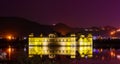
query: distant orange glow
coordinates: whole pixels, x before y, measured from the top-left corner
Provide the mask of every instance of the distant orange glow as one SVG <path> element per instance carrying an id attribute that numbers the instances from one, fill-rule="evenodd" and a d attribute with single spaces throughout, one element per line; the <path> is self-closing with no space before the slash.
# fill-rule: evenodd
<path id="1" fill-rule="evenodd" d="M 120 29 L 117 29 L 117 32 L 120 32 Z"/>
<path id="2" fill-rule="evenodd" d="M 114 35 L 115 33 L 120 32 L 120 28 L 114 31 L 112 31 L 111 30 L 110 35 Z"/>
<path id="3" fill-rule="evenodd" d="M 115 55 L 116 54 L 112 51 L 111 50 L 110 55 L 114 57 Z"/>
<path id="4" fill-rule="evenodd" d="M 11 36 L 7 36 L 7 37 L 10 41 L 12 38 Z"/>
<path id="5" fill-rule="evenodd" d="M 9 40 L 10 40 L 14 39 L 13 35 L 9 34 L 11 35 L 6 35 L 6 37 L 5 38 Z"/>
<path id="6" fill-rule="evenodd" d="M 110 35 L 112 35 L 116 33 L 116 31 L 112 31 L 111 33 L 110 31 Z"/>
<path id="7" fill-rule="evenodd" d="M 104 50 L 102 49 L 98 50 L 101 52 Z"/>

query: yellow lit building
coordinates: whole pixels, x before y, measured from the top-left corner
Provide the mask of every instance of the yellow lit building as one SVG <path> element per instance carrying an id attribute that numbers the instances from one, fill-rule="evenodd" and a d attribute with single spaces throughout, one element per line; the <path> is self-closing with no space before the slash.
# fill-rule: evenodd
<path id="1" fill-rule="evenodd" d="M 42 34 L 38 37 L 34 37 L 34 34 L 30 34 L 29 37 L 29 48 L 28 53 L 30 58 L 31 57 L 35 55 L 40 55 L 41 58 L 43 55 L 47 55 L 50 57 L 48 58 L 53 58 L 57 55 L 67 55 L 71 57 L 71 58 L 75 58 L 76 56 L 76 51 L 78 51 L 81 57 L 86 57 L 84 56 L 92 57 L 92 36 L 90 33 L 86 38 L 85 35 L 80 35 L 79 37 L 74 34 L 69 35 L 71 36 L 65 37 L 59 37 L 55 34 L 49 34 L 48 37 L 44 37 Z"/>

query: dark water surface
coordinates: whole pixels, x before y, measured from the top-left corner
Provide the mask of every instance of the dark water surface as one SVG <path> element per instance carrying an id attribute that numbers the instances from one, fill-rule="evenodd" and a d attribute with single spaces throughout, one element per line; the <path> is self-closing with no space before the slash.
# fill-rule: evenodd
<path id="1" fill-rule="evenodd" d="M 93 56 L 92 58 L 88 58 L 87 56 L 83 58 L 77 57 L 74 59 L 72 59 L 69 57 L 61 55 L 57 57 L 53 58 L 49 58 L 46 56 L 45 56 L 41 58 L 41 57 L 36 55 L 36 56 L 29 58 L 28 55 L 28 50 L 25 48 L 19 49 L 13 48 L 12 47 L 11 52 L 9 51 L 11 50 L 8 50 L 6 54 L 6 58 L 0 60 L 0 64 L 120 64 L 120 49 L 101 49 L 103 48 L 99 49 L 93 49 Z M 8 48 L 4 49 L 7 50 L 7 49 Z M 8 52 L 9 52 L 10 52 L 9 54 Z"/>

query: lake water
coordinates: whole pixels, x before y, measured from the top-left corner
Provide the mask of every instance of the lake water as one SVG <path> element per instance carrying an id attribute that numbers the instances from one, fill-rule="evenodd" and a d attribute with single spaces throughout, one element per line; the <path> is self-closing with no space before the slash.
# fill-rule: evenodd
<path id="1" fill-rule="evenodd" d="M 5 48 L 4 51 L 0 51 L 3 52 L 1 53 L 6 52 L 2 55 L 6 55 L 6 58 L 5 59 L 1 59 L 1 62 L 3 64 L 10 64 L 8 63 L 17 64 L 120 64 L 120 49 L 101 49 L 103 48 L 99 49 L 94 49 L 93 47 L 92 54 L 93 55 L 90 59 L 88 56 L 86 56 L 83 58 L 80 57 L 72 58 L 62 55 L 57 56 L 59 57 L 52 58 L 48 58 L 48 56 L 44 56 L 41 58 L 42 57 L 35 55 L 37 56 L 31 57 L 29 59 L 28 55 L 29 57 L 28 52 L 29 51 L 25 48 L 18 49 L 14 48 L 10 47 L 12 48 L 8 47 L 10 48 Z M 62 47 L 60 48 L 64 49 L 64 47 Z M 56 48 L 52 48 L 50 49 L 54 49 Z M 0 57 L 1 58 L 1 54 Z"/>

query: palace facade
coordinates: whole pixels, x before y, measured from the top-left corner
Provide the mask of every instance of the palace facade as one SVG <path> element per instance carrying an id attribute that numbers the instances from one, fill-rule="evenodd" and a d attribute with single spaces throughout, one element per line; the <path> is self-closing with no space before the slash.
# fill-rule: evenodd
<path id="1" fill-rule="evenodd" d="M 39 55 L 40 57 L 44 57 L 42 56 L 46 55 L 50 58 L 53 58 L 58 55 L 66 55 L 71 57 L 69 58 L 76 58 L 76 56 L 78 53 L 80 57 L 92 57 L 92 52 L 93 48 L 92 50 L 93 46 L 92 36 L 91 34 L 85 35 L 79 34 L 81 35 L 72 34 L 68 36 L 63 37 L 63 36 L 60 37 L 55 34 L 50 34 L 47 36 L 42 35 L 42 33 L 39 37 L 35 37 L 33 33 L 29 35 L 29 40 L 28 38 L 29 42 L 28 53 L 29 57 L 33 57 L 35 55 Z"/>

